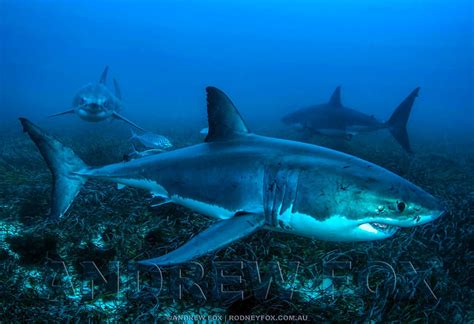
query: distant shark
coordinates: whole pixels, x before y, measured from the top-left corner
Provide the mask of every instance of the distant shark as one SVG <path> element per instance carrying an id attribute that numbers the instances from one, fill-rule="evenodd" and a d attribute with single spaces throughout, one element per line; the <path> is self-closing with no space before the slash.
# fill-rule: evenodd
<path id="1" fill-rule="evenodd" d="M 70 149 L 26 119 L 20 118 L 23 128 L 38 147 L 53 175 L 54 183 L 50 218 L 57 219 L 64 215 L 83 184 L 89 179 L 109 181 L 128 186 L 145 189 L 164 201 L 181 205 L 219 220 L 174 251 L 159 257 L 138 262 L 142 265 L 172 265 L 182 263 L 217 250 L 249 235 L 260 229 L 265 229 L 299 235 L 315 239 L 334 241 L 362 241 L 384 239 L 394 235 L 399 228 L 417 226 L 434 220 L 444 213 L 444 208 L 435 198 L 410 182 L 383 168 L 355 157 L 329 149 L 304 143 L 260 136 L 250 133 L 240 114 L 229 98 L 221 91 L 213 87 L 207 87 L 207 103 L 209 130 L 204 143 L 184 148 L 101 167 L 89 167 Z"/>
<path id="2" fill-rule="evenodd" d="M 301 109 L 289 114 L 281 119 L 284 123 L 296 126 L 300 129 L 316 134 L 338 137 L 349 139 L 354 135 L 358 133 L 374 131 L 382 129 L 388 129 L 405 151 L 412 153 L 406 128 L 407 122 L 415 99 L 418 95 L 419 87 L 413 90 L 408 96 L 395 110 L 389 120 L 385 122 L 378 121 L 374 116 L 370 116 L 347 107 L 342 104 L 341 97 L 341 87 L 337 86 L 329 101 L 329 102 Z"/>
<path id="3" fill-rule="evenodd" d="M 144 130 L 137 125 L 121 115 L 119 113 L 122 107 L 122 98 L 120 89 L 117 81 L 114 77 L 115 96 L 106 86 L 106 83 L 108 71 L 108 67 L 107 65 L 102 74 L 98 83 L 89 84 L 80 89 L 73 99 L 72 109 L 67 110 L 50 116 L 50 117 L 74 113 L 84 120 L 91 122 L 98 122 L 109 119 L 119 119 L 141 130 Z"/>

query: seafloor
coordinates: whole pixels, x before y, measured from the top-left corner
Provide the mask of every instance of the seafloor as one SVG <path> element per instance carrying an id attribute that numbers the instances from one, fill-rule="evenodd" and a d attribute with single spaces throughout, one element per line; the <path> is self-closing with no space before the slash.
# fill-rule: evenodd
<path id="1" fill-rule="evenodd" d="M 335 147 L 383 166 L 408 179 L 446 202 L 449 214 L 425 226 L 401 230 L 388 240 L 363 243 L 331 243 L 271 232 L 261 231 L 214 254 L 199 259 L 204 275 L 199 284 L 206 298 L 188 281 L 179 279 L 173 269 L 162 269 L 162 282 L 156 273 L 141 272 L 140 287 L 136 284 L 137 273 L 133 261 L 161 255 L 175 248 L 209 225 L 211 220 L 187 209 L 170 204 L 151 209 L 151 198 L 145 191 L 127 188 L 118 191 L 113 184 L 89 181 L 74 202 L 68 216 L 56 223 L 47 222 L 51 185 L 51 176 L 37 149 L 19 127 L 9 125 L 1 130 L 0 170 L 0 321 L 32 320 L 37 321 L 98 320 L 147 322 L 173 315 L 264 314 L 303 314 L 313 321 L 353 321 L 447 322 L 464 323 L 474 320 L 473 291 L 474 139 L 462 133 L 417 133 L 413 137 L 414 156 L 405 155 L 389 136 L 383 132 L 354 138 L 351 142 L 338 143 L 322 138 L 309 138 L 311 142 Z M 73 148 L 89 165 L 101 165 L 119 161 L 128 149 L 126 129 L 113 131 L 114 126 L 107 126 L 107 131 L 71 132 L 69 127 L 53 128 L 52 132 Z M 217 261 L 243 261 L 242 272 L 234 266 L 227 274 L 242 275 L 243 281 L 229 286 L 244 288 L 244 299 L 215 294 Z M 161 130 L 179 147 L 202 141 L 198 127 L 190 127 L 181 132 Z M 285 281 L 275 279 L 266 297 L 265 276 L 275 269 L 276 262 L 280 263 Z M 259 133 L 301 140 L 297 134 L 267 127 Z M 255 284 L 254 272 L 248 270 L 251 261 L 257 261 L 263 280 Z M 287 276 L 293 270 L 294 262 L 300 262 L 297 276 Z M 176 295 L 177 282 L 183 282 L 182 296 Z M 91 296 L 91 277 L 95 274 L 94 297 Z M 184 278 L 194 271 L 191 266 L 181 274 Z M 95 266 L 103 273 L 104 279 L 98 275 Z"/>

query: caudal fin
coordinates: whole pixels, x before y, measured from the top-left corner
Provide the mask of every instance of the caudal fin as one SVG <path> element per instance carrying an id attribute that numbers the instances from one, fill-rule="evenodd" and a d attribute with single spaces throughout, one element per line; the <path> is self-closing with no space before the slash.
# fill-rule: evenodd
<path id="1" fill-rule="evenodd" d="M 36 145 L 52 173 L 53 178 L 52 205 L 50 215 L 50 219 L 60 219 L 66 212 L 82 186 L 87 180 L 86 178 L 77 174 L 77 171 L 87 168 L 87 165 L 69 148 L 65 146 L 55 138 L 38 127 L 25 118 L 19 118 L 25 133 L 26 131 Z"/>
<path id="2" fill-rule="evenodd" d="M 408 135 L 406 127 L 414 102 L 418 94 L 420 88 L 417 87 L 403 100 L 395 110 L 386 124 L 389 129 L 391 133 L 401 146 L 409 153 L 413 152 L 411 149 Z"/>

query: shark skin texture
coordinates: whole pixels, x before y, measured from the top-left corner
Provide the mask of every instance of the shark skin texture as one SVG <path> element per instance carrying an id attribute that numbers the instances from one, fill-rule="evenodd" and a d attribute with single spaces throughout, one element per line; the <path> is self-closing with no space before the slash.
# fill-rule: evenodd
<path id="1" fill-rule="evenodd" d="M 53 185 L 51 219 L 57 219 L 64 216 L 81 187 L 87 180 L 108 181 L 124 186 L 146 189 L 165 203 L 174 203 L 211 217 L 216 220 L 209 228 L 198 234 L 177 249 L 165 255 L 137 262 L 143 266 L 169 266 L 189 261 L 222 248 L 259 230 L 270 230 L 322 240 L 352 242 L 384 239 L 392 236 L 401 228 L 421 225 L 435 220 L 445 212 L 443 205 L 433 196 L 401 177 L 381 167 L 353 156 L 323 147 L 292 141 L 261 136 L 251 133 L 232 101 L 219 88 L 206 87 L 209 130 L 204 143 L 101 167 L 89 167 L 70 149 L 25 118 L 19 118 L 24 130 L 36 144 L 52 172 L 54 181 Z"/>

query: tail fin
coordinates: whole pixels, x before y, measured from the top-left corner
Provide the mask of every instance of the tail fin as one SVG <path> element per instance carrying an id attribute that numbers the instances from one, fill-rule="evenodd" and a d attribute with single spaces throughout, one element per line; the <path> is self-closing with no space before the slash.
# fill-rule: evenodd
<path id="1" fill-rule="evenodd" d="M 395 110 L 390 118 L 386 123 L 387 126 L 394 137 L 405 150 L 409 153 L 413 152 L 410 146 L 409 139 L 406 127 L 411 111 L 412 107 L 417 96 L 420 88 L 417 87 L 405 98 Z"/>
<path id="2" fill-rule="evenodd" d="M 74 172 L 87 168 L 87 165 L 69 148 L 65 146 L 52 136 L 48 134 L 25 118 L 20 118 L 20 121 L 23 126 L 23 130 L 27 133 L 36 145 L 51 171 L 53 178 L 52 203 L 50 218 L 54 220 L 61 218 L 68 209 L 82 186 L 88 180 L 84 177 L 78 175 Z"/>

